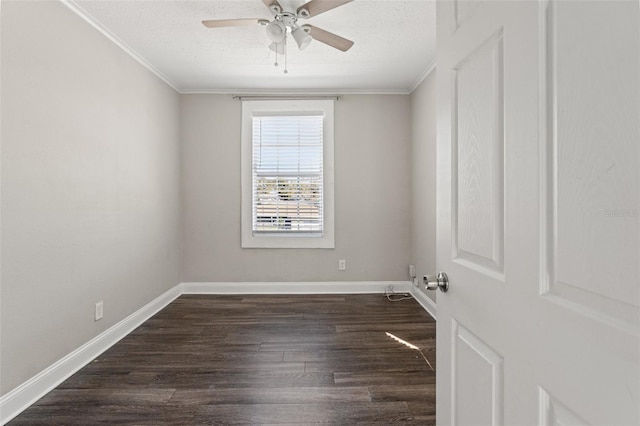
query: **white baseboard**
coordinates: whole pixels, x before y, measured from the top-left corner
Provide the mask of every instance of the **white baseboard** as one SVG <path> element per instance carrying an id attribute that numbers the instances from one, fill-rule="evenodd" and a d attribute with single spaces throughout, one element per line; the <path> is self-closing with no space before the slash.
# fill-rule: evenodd
<path id="1" fill-rule="evenodd" d="M 352 294 L 383 293 L 387 285 L 393 285 L 396 291 L 410 292 L 410 282 L 406 281 L 356 281 L 352 282 L 191 282 L 181 283 L 182 294 L 301 294 Z"/>
<path id="2" fill-rule="evenodd" d="M 423 292 L 419 288 L 411 286 L 411 293 L 414 298 L 435 320 L 437 311 L 436 303 Z"/>
<path id="3" fill-rule="evenodd" d="M 206 283 L 192 282 L 178 284 L 140 309 L 91 340 L 8 393 L 0 398 L 0 424 L 4 425 L 27 408 L 127 335 L 182 294 L 350 294 L 383 293 L 389 284 L 394 286 L 394 291 L 410 293 L 431 316 L 435 317 L 435 303 L 408 281 L 358 281 L 356 282 L 271 282 L 267 283 L 249 282 L 210 282 Z"/>
<path id="4" fill-rule="evenodd" d="M 0 398 L 0 424 L 4 425 L 76 372 L 100 355 L 178 297 L 181 295 L 179 286 L 175 286 L 143 307 L 50 366 L 19 386 Z"/>

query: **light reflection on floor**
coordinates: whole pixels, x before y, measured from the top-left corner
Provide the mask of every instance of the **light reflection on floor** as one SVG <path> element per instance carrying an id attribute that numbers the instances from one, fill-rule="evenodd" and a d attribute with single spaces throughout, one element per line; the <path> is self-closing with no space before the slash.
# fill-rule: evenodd
<path id="1" fill-rule="evenodd" d="M 386 331 L 386 335 L 401 344 L 413 350 L 417 350 L 422 356 L 432 371 L 435 371 L 431 364 L 426 357 L 420 348 Z"/>

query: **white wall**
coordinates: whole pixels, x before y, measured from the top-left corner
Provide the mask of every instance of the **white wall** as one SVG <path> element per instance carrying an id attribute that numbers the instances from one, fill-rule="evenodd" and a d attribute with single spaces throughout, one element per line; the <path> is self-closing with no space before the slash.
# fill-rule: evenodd
<path id="1" fill-rule="evenodd" d="M 181 97 L 183 154 L 184 158 L 183 181 L 183 220 L 182 224 L 183 282 L 304 281 L 353 281 L 408 280 L 407 266 L 410 255 L 410 136 L 411 127 L 410 97 L 402 95 L 368 95 L 346 96 L 335 104 L 335 146 L 336 240 L 335 249 L 241 249 L 240 244 L 240 137 L 241 102 L 226 95 L 186 95 Z M 338 259 L 347 259 L 347 272 L 337 271 Z"/>
<path id="2" fill-rule="evenodd" d="M 2 118 L 2 184 L 1 361 L 0 392 L 6 393 L 172 287 L 179 282 L 180 177 L 179 98 L 177 94 L 59 2 L 2 2 Z M 93 322 L 94 301 L 104 299 L 104 320 Z"/>
<path id="3" fill-rule="evenodd" d="M 412 174 L 411 178 L 412 186 L 412 232 L 411 237 L 412 257 L 420 285 L 424 275 L 436 273 L 436 232 L 436 94 L 436 72 L 434 69 L 411 95 L 411 121 L 412 135 L 411 140 L 412 162 Z M 435 291 L 426 291 L 427 295 L 434 300 L 436 295 Z"/>

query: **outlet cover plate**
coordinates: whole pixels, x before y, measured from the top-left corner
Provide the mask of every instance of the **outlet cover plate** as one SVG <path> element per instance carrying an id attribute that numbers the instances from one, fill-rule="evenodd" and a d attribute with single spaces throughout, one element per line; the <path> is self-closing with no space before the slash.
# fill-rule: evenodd
<path id="1" fill-rule="evenodd" d="M 101 300 L 95 303 L 94 316 L 94 321 L 97 321 L 103 318 L 103 301 Z"/>
<path id="2" fill-rule="evenodd" d="M 346 271 L 346 260 L 342 259 L 340 260 L 339 261 L 338 270 L 341 271 Z"/>

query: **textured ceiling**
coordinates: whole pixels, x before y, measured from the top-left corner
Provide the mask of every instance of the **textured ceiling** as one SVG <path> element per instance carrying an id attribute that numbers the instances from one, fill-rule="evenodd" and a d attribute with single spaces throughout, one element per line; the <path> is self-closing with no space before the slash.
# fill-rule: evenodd
<path id="1" fill-rule="evenodd" d="M 420 81 L 435 59 L 435 0 L 357 0 L 299 23 L 309 23 L 354 41 L 355 45 L 348 52 L 341 52 L 315 40 L 303 52 L 291 41 L 288 48 L 288 74 L 283 73 L 283 60 L 278 68 L 274 67 L 274 54 L 268 48 L 269 43 L 262 25 L 208 29 L 201 24 L 201 20 L 244 18 L 272 18 L 271 11 L 259 0 L 214 0 L 186 1 L 152 0 L 133 1 L 123 0 L 67 0 L 68 5 L 116 41 L 180 92 L 267 92 L 271 91 L 342 92 L 408 92 Z M 279 0 L 282 7 L 295 9 L 307 1 L 303 0 Z"/>

